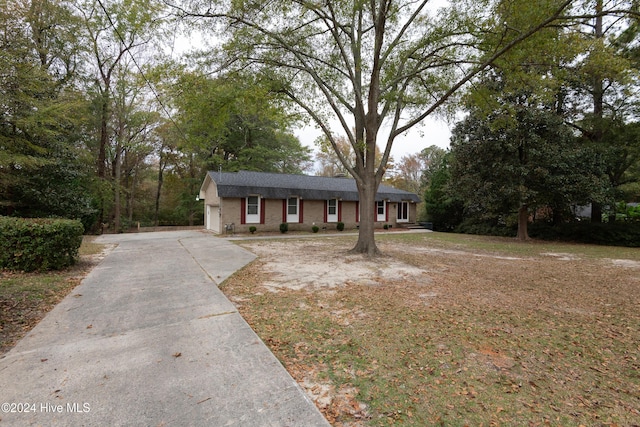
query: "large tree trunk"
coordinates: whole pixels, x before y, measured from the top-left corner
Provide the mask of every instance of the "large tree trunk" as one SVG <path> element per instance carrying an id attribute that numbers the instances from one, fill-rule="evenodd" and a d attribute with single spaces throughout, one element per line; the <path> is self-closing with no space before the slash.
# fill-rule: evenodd
<path id="1" fill-rule="evenodd" d="M 134 203 L 135 203 L 136 191 L 135 193 L 137 178 L 137 168 L 129 178 L 128 176 L 128 182 L 129 182 L 128 186 L 127 205 L 127 216 L 129 221 L 129 225 L 133 223 Z"/>
<path id="2" fill-rule="evenodd" d="M 591 222 L 594 223 L 602 223 L 602 206 L 600 203 L 596 202 L 592 202 L 591 207 Z"/>
<path id="3" fill-rule="evenodd" d="M 564 213 L 561 207 L 553 207 L 552 210 L 552 221 L 554 226 L 558 226 L 562 224 L 564 221 Z"/>
<path id="4" fill-rule="evenodd" d="M 108 130 L 108 99 L 104 99 L 102 103 L 101 109 L 100 126 L 100 134 L 98 150 L 98 154 L 96 162 L 97 176 L 102 179 L 106 179 L 106 147 L 108 144 L 108 137 L 109 139 Z"/>
<path id="5" fill-rule="evenodd" d="M 521 205 L 518 211 L 518 226 L 517 239 L 523 241 L 529 239 L 528 230 L 528 226 L 529 214 L 527 205 Z"/>
<path id="6" fill-rule="evenodd" d="M 114 168 L 114 228 L 116 233 L 119 233 L 121 230 L 121 205 L 120 201 L 121 191 L 121 165 L 120 152 L 120 148 L 118 145 L 116 152 Z"/>
<path id="7" fill-rule="evenodd" d="M 374 178 L 371 183 L 358 184 L 358 188 L 360 204 L 359 210 L 360 216 L 360 220 L 358 240 L 355 246 L 351 251 L 353 253 L 361 253 L 370 256 L 380 255 L 380 252 L 375 242 L 374 232 L 375 220 L 375 197 L 377 188 Z"/>
<path id="8" fill-rule="evenodd" d="M 160 200 L 163 182 L 163 174 L 164 168 L 166 164 L 166 161 L 163 161 L 162 150 L 160 156 L 160 161 L 158 173 L 157 185 L 157 189 L 155 199 L 154 220 L 154 224 L 157 228 L 159 221 L 159 212 Z"/>
<path id="9" fill-rule="evenodd" d="M 106 159 L 106 149 L 109 142 L 108 126 L 109 112 L 109 81 L 105 79 L 105 84 L 107 87 L 103 92 L 101 89 L 100 123 L 100 128 L 98 146 L 98 151 L 96 159 L 96 170 L 97 176 L 100 182 L 107 182 Z M 101 192 L 99 203 L 100 203 L 98 219 L 98 225 L 102 231 L 104 230 L 105 217 L 105 207 L 107 204 L 107 200 L 106 200 L 108 192 Z"/>
<path id="10" fill-rule="evenodd" d="M 592 140 L 597 145 L 602 144 L 602 121 L 604 110 L 604 87 L 603 78 L 597 74 L 594 77 L 592 90 L 593 94 L 593 112 L 595 120 L 595 126 L 592 133 Z M 598 40 L 604 38 L 603 25 L 603 17 L 600 15 L 603 9 L 603 0 L 597 0 L 596 5 L 595 38 Z M 602 206 L 598 203 L 592 201 L 591 223 L 602 223 Z"/>
<path id="11" fill-rule="evenodd" d="M 189 202 L 189 217 L 188 215 L 189 222 L 189 226 L 193 227 L 195 215 L 197 214 L 196 209 L 196 203 L 191 195 L 195 194 L 197 190 L 197 182 L 198 182 L 194 156 L 195 155 L 191 154 L 189 167 L 190 169 L 190 176 L 189 193 L 190 197 Z"/>
<path id="12" fill-rule="evenodd" d="M 356 81 L 359 93 L 356 97 L 354 117 L 355 121 L 355 134 L 356 144 L 353 148 L 356 153 L 356 165 L 355 169 L 359 179 L 356 180 L 358 188 L 360 204 L 360 224 L 358 240 L 351 252 L 364 254 L 371 257 L 381 254 L 375 242 L 374 230 L 376 217 L 375 198 L 379 183 L 384 173 L 384 164 L 378 166 L 376 162 L 377 137 L 381 122 L 381 117 L 378 111 L 381 93 L 380 88 L 381 71 L 383 62 L 381 56 L 384 40 L 387 9 L 387 2 L 380 2 L 374 27 L 375 36 L 373 60 L 368 90 L 366 113 L 363 95 L 364 89 L 361 78 L 362 69 L 358 66 L 356 70 Z M 358 64 L 362 59 L 360 50 L 356 49 L 354 58 Z M 364 142 L 364 150 L 358 146 Z"/>

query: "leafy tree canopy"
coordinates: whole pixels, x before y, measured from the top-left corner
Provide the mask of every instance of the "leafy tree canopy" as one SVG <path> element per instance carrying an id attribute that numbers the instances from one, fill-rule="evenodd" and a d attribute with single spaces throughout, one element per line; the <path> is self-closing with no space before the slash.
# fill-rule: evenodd
<path id="1" fill-rule="evenodd" d="M 43 23 L 48 13 L 56 17 L 70 16 L 67 9 L 54 3 L 34 1 L 29 8 L 19 2 L 0 9 L 0 71 L 0 170 L 0 213 L 27 216 L 47 216 L 52 215 L 80 218 L 91 214 L 90 202 L 86 196 L 87 171 L 78 144 L 85 128 L 87 105 L 83 95 L 67 82 L 73 72 L 73 19 L 49 25 Z"/>
<path id="2" fill-rule="evenodd" d="M 288 0 L 264 2 L 246 1 L 218 2 L 193 0 L 174 5 L 181 14 L 210 22 L 224 43 L 224 49 L 210 54 L 223 60 L 223 66 L 253 71 L 273 79 L 278 90 L 286 95 L 322 129 L 344 166 L 357 181 L 360 203 L 373 206 L 376 192 L 385 172 L 392 145 L 396 137 L 419 123 L 443 105 L 493 61 L 536 32 L 554 22 L 570 4 L 571 0 L 547 0 L 533 3 L 521 0 L 487 1 L 452 0 L 447 8 L 434 11 L 429 0 L 413 1 L 395 1 L 385 0 L 346 2 L 330 0 L 318 3 L 301 0 Z M 374 217 L 372 209 L 363 209 L 357 243 L 353 251 L 373 255 L 378 253 L 374 238 Z M 355 165 L 341 154 L 334 133 L 328 124 L 331 117 L 339 122 L 356 156 Z M 514 28 L 495 18 L 501 5 L 513 5 L 528 15 Z M 382 158 L 376 161 L 376 148 L 379 138 L 383 141 Z"/>
<path id="3" fill-rule="evenodd" d="M 482 219 L 494 219 L 507 216 L 521 209 L 530 212 L 541 206 L 550 206 L 554 208 L 554 214 L 561 215 L 573 204 L 584 203 L 592 197 L 603 197 L 606 185 L 601 178 L 601 165 L 593 162 L 593 153 L 579 145 L 570 128 L 564 124 L 562 118 L 550 111 L 532 106 L 517 104 L 509 106 L 508 118 L 504 119 L 502 110 L 487 116 L 472 113 L 455 127 L 452 138 L 452 188 L 464 198 L 467 214 Z M 520 226 L 526 227 L 527 213 L 521 220 L 526 222 Z"/>
<path id="4" fill-rule="evenodd" d="M 288 173 L 300 173 L 309 168 L 311 163 L 310 149 L 302 145 L 289 129 L 296 118 L 288 115 L 279 103 L 277 94 L 273 93 L 269 85 L 249 77 L 222 78 L 214 79 L 198 74 L 186 73 L 178 83 L 183 90 L 177 100 L 180 128 L 186 133 L 186 140 L 182 147 L 187 151 L 192 150 L 200 155 L 206 168 L 213 170 L 220 168 L 229 171 L 236 171 L 241 169 Z"/>

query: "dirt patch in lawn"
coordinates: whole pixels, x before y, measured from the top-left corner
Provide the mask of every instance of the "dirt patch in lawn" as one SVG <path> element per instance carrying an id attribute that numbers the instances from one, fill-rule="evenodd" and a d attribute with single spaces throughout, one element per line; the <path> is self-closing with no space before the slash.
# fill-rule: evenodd
<path id="1" fill-rule="evenodd" d="M 259 255 L 258 260 L 222 284 L 222 289 L 334 426 L 387 425 L 562 425 L 635 426 L 640 418 L 640 283 L 638 276 L 639 255 L 628 258 L 612 252 L 608 258 L 594 258 L 564 245 L 546 245 L 541 251 L 474 251 L 459 244 L 400 237 L 384 239 L 378 243 L 385 256 L 374 260 L 346 253 L 355 242 L 344 239 L 333 239 L 242 242 L 243 246 Z"/>
<path id="2" fill-rule="evenodd" d="M 77 263 L 69 269 L 63 271 L 38 273 L 28 273 L 0 270 L 0 357 L 7 352 L 41 320 L 50 310 L 73 290 L 83 279 L 116 245 L 93 244 L 94 236 L 85 236 L 80 251 L 80 255 Z"/>
<path id="3" fill-rule="evenodd" d="M 612 259 L 611 261 L 614 265 L 622 267 L 640 269 L 640 261 L 631 260 L 625 259 Z"/>
<path id="4" fill-rule="evenodd" d="M 346 254 L 346 247 L 337 247 L 335 251 L 328 250 L 326 243 L 322 241 L 289 241 L 285 243 L 278 241 L 264 241 L 246 246 L 265 262 L 265 272 L 269 273 L 269 279 L 263 282 L 263 286 L 273 291 L 285 289 L 296 290 L 307 288 L 317 289 L 326 288 L 330 289 L 347 284 L 375 285 L 382 282 L 391 281 L 419 280 L 421 278 L 428 280 L 427 271 L 423 268 L 413 266 L 391 257 L 381 257 L 373 260 L 361 255 Z"/>

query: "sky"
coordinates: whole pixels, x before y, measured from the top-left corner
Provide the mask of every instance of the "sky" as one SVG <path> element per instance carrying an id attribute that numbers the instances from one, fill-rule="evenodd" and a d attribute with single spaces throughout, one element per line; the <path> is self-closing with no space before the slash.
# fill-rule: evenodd
<path id="1" fill-rule="evenodd" d="M 426 118 L 422 124 L 411 130 L 407 134 L 397 137 L 392 147 L 391 154 L 394 160 L 398 161 L 404 156 L 414 154 L 432 145 L 435 145 L 444 149 L 449 148 L 449 142 L 451 134 L 450 125 L 442 119 L 432 118 Z M 311 126 L 295 129 L 294 132 L 303 145 L 316 149 L 314 142 L 322 133 L 320 130 Z M 379 146 L 383 146 L 382 141 Z M 336 126 L 333 130 L 337 130 Z"/>

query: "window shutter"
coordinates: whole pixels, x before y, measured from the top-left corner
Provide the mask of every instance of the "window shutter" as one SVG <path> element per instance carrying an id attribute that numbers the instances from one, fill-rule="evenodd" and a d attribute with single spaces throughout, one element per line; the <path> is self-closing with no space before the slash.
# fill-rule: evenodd
<path id="1" fill-rule="evenodd" d="M 282 204 L 282 223 L 286 223 L 287 221 L 287 207 L 288 201 L 287 199 L 283 199 Z"/>
<path id="2" fill-rule="evenodd" d="M 264 198 L 260 197 L 260 224 L 265 224 L 265 211 L 266 201 Z"/>
<path id="3" fill-rule="evenodd" d="M 342 201 L 341 202 L 339 199 L 337 208 L 338 212 L 338 222 L 342 222 Z"/>
<path id="4" fill-rule="evenodd" d="M 240 199 L 241 205 L 240 209 L 241 213 L 241 217 L 240 220 L 241 224 L 246 224 L 246 198 L 242 198 Z"/>
<path id="5" fill-rule="evenodd" d="M 385 206 L 385 222 L 388 222 L 389 220 L 389 207 L 385 200 L 383 202 Z"/>
<path id="6" fill-rule="evenodd" d="M 324 209 L 323 222 L 326 223 L 327 223 L 328 219 L 328 202 L 326 199 L 324 202 Z"/>
<path id="7" fill-rule="evenodd" d="M 303 208 L 304 204 L 302 199 L 300 199 L 299 202 L 299 223 L 303 223 L 303 212 L 304 212 Z"/>

